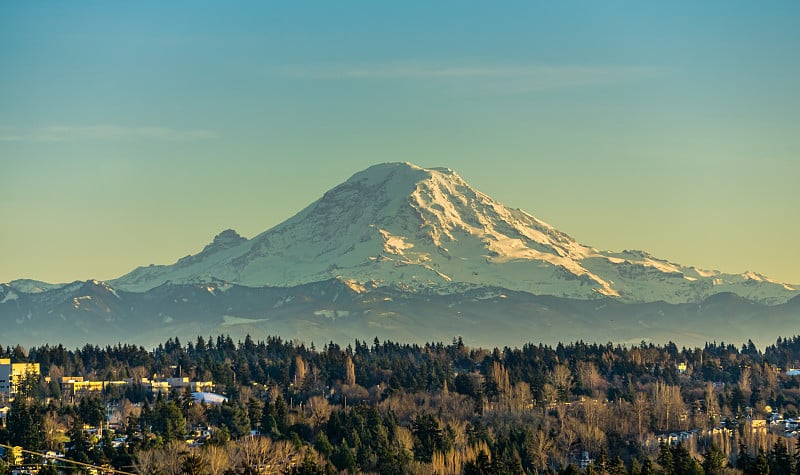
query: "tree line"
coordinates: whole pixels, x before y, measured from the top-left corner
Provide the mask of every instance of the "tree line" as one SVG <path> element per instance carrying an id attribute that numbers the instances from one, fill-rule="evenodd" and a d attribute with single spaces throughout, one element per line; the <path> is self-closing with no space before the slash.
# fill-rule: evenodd
<path id="1" fill-rule="evenodd" d="M 741 346 L 714 342 L 697 349 L 647 343 L 631 346 L 578 342 L 554 345 L 529 344 L 519 348 L 472 348 L 456 337 L 449 343 L 407 344 L 389 341 L 356 341 L 345 348 L 331 341 L 321 348 L 275 337 L 257 341 L 248 336 L 242 342 L 221 335 L 183 343 L 175 337 L 153 349 L 127 344 L 68 349 L 61 346 L 5 347 L 2 357 L 41 364 L 42 377 L 24 381 L 0 432 L 0 442 L 35 450 L 63 450 L 71 459 L 146 473 L 375 473 L 607 473 L 619 474 L 748 473 L 798 474 L 800 454 L 796 438 L 763 421 L 773 417 L 797 418 L 800 405 L 800 378 L 786 375 L 786 369 L 800 366 L 800 337 L 782 338 L 762 351 L 749 341 Z M 101 380 L 180 375 L 197 380 L 212 380 L 229 401 L 220 405 L 197 404 L 188 393 L 156 394 L 135 383 L 77 396 L 62 394 L 58 379 L 65 375 Z M 87 432 L 86 427 L 102 427 L 110 407 L 122 415 L 117 434 Z M 114 442 L 123 434 L 126 443 Z"/>

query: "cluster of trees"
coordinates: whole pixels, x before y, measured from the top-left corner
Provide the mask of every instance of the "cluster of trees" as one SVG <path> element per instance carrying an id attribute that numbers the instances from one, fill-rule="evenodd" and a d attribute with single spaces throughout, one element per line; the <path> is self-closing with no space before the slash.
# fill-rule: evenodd
<path id="1" fill-rule="evenodd" d="M 774 411 L 795 418 L 800 407 L 800 378 L 786 376 L 784 369 L 800 366 L 800 337 L 780 339 L 762 352 L 749 342 L 741 346 L 711 343 L 700 349 L 642 343 L 633 347 L 579 342 L 554 346 L 538 345 L 488 350 L 468 347 L 461 341 L 416 345 L 374 340 L 371 345 L 358 340 L 344 348 L 330 341 L 322 349 L 273 337 L 260 341 L 219 336 L 183 344 L 175 337 L 151 351 L 134 345 L 92 346 L 71 350 L 56 346 L 5 348 L 4 356 L 40 364 L 47 379 L 26 382 L 11 406 L 0 442 L 33 450 L 65 450 L 69 459 L 146 473 L 340 473 L 530 473 L 539 472 L 663 474 L 742 472 L 792 475 L 800 472 L 800 451 L 796 438 L 755 426 L 752 419 L 765 418 Z M 176 371 L 197 380 L 212 380 L 229 401 L 221 405 L 198 404 L 187 394 L 153 395 L 141 385 L 111 386 L 101 394 L 92 393 L 76 398 L 62 394 L 58 379 L 65 374 L 107 380 L 157 375 L 172 376 Z M 89 434 L 84 428 L 101 426 L 110 404 L 123 416 L 119 431 L 127 435 L 126 444 L 114 443 L 111 433 Z M 678 445 L 660 443 L 657 435 L 683 431 L 689 435 Z M 203 441 L 202 446 L 190 447 L 186 440 Z"/>

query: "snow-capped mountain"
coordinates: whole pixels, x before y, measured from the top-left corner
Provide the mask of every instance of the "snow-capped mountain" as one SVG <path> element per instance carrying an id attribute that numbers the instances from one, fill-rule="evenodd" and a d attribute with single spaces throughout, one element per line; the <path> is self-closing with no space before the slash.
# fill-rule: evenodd
<path id="1" fill-rule="evenodd" d="M 606 298 L 628 303 L 664 301 L 671 303 L 699 302 L 714 294 L 729 292 L 754 301 L 775 305 L 798 295 L 798 289 L 754 273 L 733 275 L 670 263 L 640 251 L 608 252 L 577 243 L 573 238 L 521 210 L 508 208 L 467 184 L 454 170 L 439 168 L 425 169 L 409 163 L 378 164 L 358 173 L 326 193 L 295 216 L 249 240 L 230 230 L 223 231 L 198 254 L 188 256 L 171 265 L 154 265 L 139 268 L 109 283 L 115 288 L 131 292 L 144 292 L 168 282 L 175 284 L 227 282 L 245 286 L 294 286 L 336 278 L 357 289 L 392 287 L 410 292 L 446 295 L 486 287 L 583 300 Z"/>
<path id="2" fill-rule="evenodd" d="M 229 334 L 235 338 L 277 336 L 316 342 L 379 338 L 406 341 L 447 341 L 460 334 L 467 343 L 485 346 L 519 345 L 532 341 L 548 342 L 584 340 L 635 343 L 645 340 L 697 345 L 709 340 L 740 341 L 744 335 L 764 345 L 796 331 L 800 300 L 796 288 L 753 273 L 731 275 L 674 264 L 640 251 L 608 252 L 580 244 L 566 234 L 520 210 L 508 208 L 476 190 L 450 169 L 424 169 L 408 163 L 379 164 L 354 175 L 293 217 L 249 240 L 230 230 L 223 231 L 199 253 L 182 258 L 174 264 L 143 267 L 108 283 L 91 280 L 58 285 L 23 279 L 0 285 L 0 321 L 4 322 L 3 343 L 39 344 L 46 342 L 69 344 L 128 342 L 155 346 L 169 336 Z"/>

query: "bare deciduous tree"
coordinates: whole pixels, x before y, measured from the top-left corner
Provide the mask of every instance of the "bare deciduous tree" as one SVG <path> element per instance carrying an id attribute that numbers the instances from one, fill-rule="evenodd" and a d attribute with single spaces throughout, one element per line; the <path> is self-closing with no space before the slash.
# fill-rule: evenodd
<path id="1" fill-rule="evenodd" d="M 356 384 L 355 369 L 352 359 L 349 354 L 345 362 L 345 384 L 349 386 L 353 386 Z"/>
<path id="2" fill-rule="evenodd" d="M 141 450 L 136 453 L 136 457 L 134 461 L 134 468 L 139 475 L 149 475 L 155 473 L 157 467 L 155 450 L 151 449 L 147 449 L 145 450 Z"/>
<path id="3" fill-rule="evenodd" d="M 739 385 L 742 392 L 746 401 L 749 401 L 752 392 L 751 379 L 751 370 L 750 366 L 745 366 L 741 368 L 739 381 Z"/>
<path id="4" fill-rule="evenodd" d="M 636 418 L 637 428 L 637 434 L 640 441 L 643 439 L 643 424 L 648 419 L 650 411 L 650 403 L 645 392 L 637 392 L 633 399 L 632 408 Z"/>
<path id="5" fill-rule="evenodd" d="M 294 381 L 296 385 L 302 385 L 306 377 L 306 365 L 303 359 L 300 355 L 295 355 L 295 370 Z"/>
<path id="6" fill-rule="evenodd" d="M 549 374 L 551 382 L 558 392 L 559 400 L 566 401 L 573 382 L 573 377 L 570 370 L 565 364 L 557 364 Z"/>
<path id="7" fill-rule="evenodd" d="M 50 450 L 57 450 L 61 441 L 58 435 L 59 431 L 64 432 L 64 429 L 62 425 L 55 414 L 49 413 L 43 419 L 41 430 L 43 435 L 43 439 L 45 447 Z"/>
<path id="8" fill-rule="evenodd" d="M 507 393 L 510 389 L 510 385 L 508 372 L 504 366 L 500 362 L 496 361 L 493 364 L 491 376 L 492 377 L 492 381 L 496 384 L 497 388 L 500 393 Z"/>
<path id="9" fill-rule="evenodd" d="M 555 386 L 549 383 L 545 383 L 542 388 L 541 393 L 542 402 L 544 407 L 548 406 L 555 403 L 558 399 L 558 391 Z"/>
<path id="10" fill-rule="evenodd" d="M 332 409 L 327 399 L 320 396 L 312 396 L 307 402 L 305 407 L 309 410 L 309 420 L 312 426 L 313 427 L 317 427 L 326 422 L 331 414 Z"/>
<path id="11" fill-rule="evenodd" d="M 710 381 L 706 383 L 704 395 L 705 399 L 706 412 L 709 422 L 713 424 L 716 418 L 720 415 L 720 411 L 717 399 L 714 393 L 714 384 Z"/>
<path id="12" fill-rule="evenodd" d="M 396 445 L 403 450 L 406 454 L 413 454 L 413 443 L 414 445 L 413 435 L 410 430 L 406 428 L 401 426 L 397 426 L 395 430 L 394 439 Z"/>
<path id="13" fill-rule="evenodd" d="M 531 459 L 538 470 L 543 470 L 547 468 L 550 454 L 554 447 L 553 439 L 550 438 L 547 433 L 540 429 L 534 432 L 532 439 L 527 447 Z"/>
<path id="14" fill-rule="evenodd" d="M 233 466 L 242 470 L 254 470 L 258 473 L 266 467 L 276 473 L 281 473 L 291 466 L 297 459 L 297 451 L 289 441 L 283 441 L 273 442 L 269 437 L 247 437 L 237 441 L 232 449 L 231 461 Z"/>
<path id="15" fill-rule="evenodd" d="M 602 383 L 604 382 L 602 377 L 598 371 L 596 366 L 591 362 L 578 362 L 578 372 L 581 384 L 589 393 L 591 397 L 595 397 L 597 392 L 601 387 Z"/>
<path id="16" fill-rule="evenodd" d="M 230 454 L 228 449 L 212 445 L 207 445 L 201 453 L 207 469 L 210 475 L 223 475 L 227 469 L 231 466 Z"/>
<path id="17" fill-rule="evenodd" d="M 679 427 L 682 420 L 682 416 L 686 414 L 686 409 L 678 386 L 671 386 L 661 382 L 656 382 L 653 392 L 653 407 L 657 423 L 660 429 L 667 431 L 673 428 Z"/>

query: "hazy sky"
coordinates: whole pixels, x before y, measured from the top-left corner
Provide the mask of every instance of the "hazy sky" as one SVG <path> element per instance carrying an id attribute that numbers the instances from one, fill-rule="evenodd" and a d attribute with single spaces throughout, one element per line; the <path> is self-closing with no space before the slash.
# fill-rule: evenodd
<path id="1" fill-rule="evenodd" d="M 221 230 L 232 227 L 249 238 L 284 220 L 357 171 L 379 162 L 398 161 L 453 168 L 474 186 L 507 205 L 523 209 L 590 245 L 605 249 L 644 249 L 675 262 L 731 272 L 753 271 L 800 284 L 800 1 L 680 1 L 360 2 L 86 2 L 0 1 L 0 282 L 26 277 L 55 282 L 120 276 L 140 264 L 167 263 L 199 250 Z"/>

